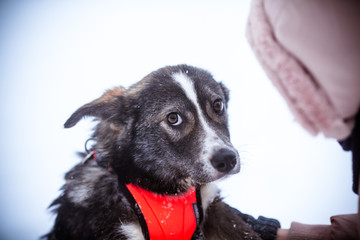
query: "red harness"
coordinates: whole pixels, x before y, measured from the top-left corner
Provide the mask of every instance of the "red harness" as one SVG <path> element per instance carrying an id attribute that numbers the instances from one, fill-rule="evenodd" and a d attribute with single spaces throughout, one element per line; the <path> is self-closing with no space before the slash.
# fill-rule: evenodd
<path id="1" fill-rule="evenodd" d="M 200 187 L 190 188 L 188 192 L 177 196 L 171 196 L 155 194 L 132 184 L 125 184 L 123 180 L 119 177 L 119 187 L 126 197 L 135 212 L 136 213 L 146 240 L 187 240 L 197 238 L 199 235 L 198 227 L 202 221 L 203 215 L 201 202 Z M 89 157 L 93 156 L 96 161 L 99 162 L 99 156 L 97 155 L 95 149 L 85 158 L 85 162 Z"/>
<path id="2" fill-rule="evenodd" d="M 166 240 L 187 240 L 192 238 L 197 226 L 197 219 L 194 207 L 197 203 L 196 192 L 195 188 L 191 188 L 187 193 L 177 196 L 171 196 L 159 195 L 145 190 L 130 184 L 125 185 L 129 190 L 140 208 L 146 222 L 147 228 L 149 232 L 149 236 L 151 240 L 159 239 Z"/>

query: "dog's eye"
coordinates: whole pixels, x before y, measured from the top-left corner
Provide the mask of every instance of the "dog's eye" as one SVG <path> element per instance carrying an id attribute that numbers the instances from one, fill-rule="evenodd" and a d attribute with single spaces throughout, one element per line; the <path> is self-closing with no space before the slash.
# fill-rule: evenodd
<path id="1" fill-rule="evenodd" d="M 213 106 L 214 111 L 218 114 L 222 114 L 224 110 L 224 105 L 222 100 L 220 99 L 218 99 L 214 101 Z"/>
<path id="2" fill-rule="evenodd" d="M 180 115 L 177 113 L 173 112 L 169 114 L 168 113 L 167 120 L 171 125 L 176 126 L 181 124 L 182 123 L 182 119 Z"/>

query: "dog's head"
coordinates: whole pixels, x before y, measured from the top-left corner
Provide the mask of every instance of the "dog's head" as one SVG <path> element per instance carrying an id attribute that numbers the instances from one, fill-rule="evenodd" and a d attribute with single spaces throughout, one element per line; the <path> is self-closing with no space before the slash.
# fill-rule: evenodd
<path id="1" fill-rule="evenodd" d="M 107 161 L 117 174 L 124 176 L 129 181 L 156 192 L 182 192 L 196 184 L 204 184 L 218 179 L 227 175 L 239 172 L 240 168 L 240 161 L 238 153 L 230 142 L 227 114 L 228 91 L 223 84 L 216 82 L 208 72 L 197 68 L 185 65 L 180 65 L 163 68 L 151 73 L 142 80 L 128 89 L 120 87 L 108 91 L 102 96 L 78 109 L 65 123 L 66 128 L 72 127 L 84 116 L 96 117 L 99 121 L 94 133 L 96 143 L 94 147 L 103 161 Z"/>

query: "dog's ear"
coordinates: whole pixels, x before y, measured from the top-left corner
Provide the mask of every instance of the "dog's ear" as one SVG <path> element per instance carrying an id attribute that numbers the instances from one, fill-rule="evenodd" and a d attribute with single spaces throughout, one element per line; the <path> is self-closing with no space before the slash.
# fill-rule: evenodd
<path id="1" fill-rule="evenodd" d="M 226 106 L 227 106 L 229 99 L 229 89 L 221 82 L 219 83 L 222 90 L 224 94 L 225 98 L 225 102 Z"/>
<path id="2" fill-rule="evenodd" d="M 65 122 L 64 127 L 66 128 L 70 128 L 76 125 L 82 118 L 87 116 L 96 117 L 103 119 L 110 117 L 116 110 L 117 106 L 116 105 L 117 101 L 116 100 L 125 93 L 126 89 L 122 87 L 117 87 L 107 91 L 99 98 L 81 107 L 72 114 L 69 119 Z"/>

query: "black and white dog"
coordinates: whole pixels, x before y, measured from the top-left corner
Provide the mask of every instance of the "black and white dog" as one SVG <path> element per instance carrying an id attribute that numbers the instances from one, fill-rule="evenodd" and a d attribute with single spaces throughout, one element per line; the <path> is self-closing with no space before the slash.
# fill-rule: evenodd
<path id="1" fill-rule="evenodd" d="M 215 81 L 207 71 L 185 65 L 164 67 L 151 73 L 138 83 L 127 89 L 120 87 L 109 90 L 101 97 L 79 108 L 65 123 L 66 128 L 72 127 L 85 116 L 95 117 L 99 121 L 93 134 L 94 147 L 83 161 L 68 172 L 65 177 L 66 183 L 63 187 L 63 194 L 51 204 L 57 214 L 53 230 L 44 237 L 51 240 L 56 239 L 76 240 L 89 239 L 261 239 L 219 196 L 219 192 L 213 181 L 240 172 L 240 159 L 238 153 L 230 142 L 227 114 L 228 91 L 224 85 Z M 157 201 L 156 206 L 152 206 L 151 202 Z"/>

